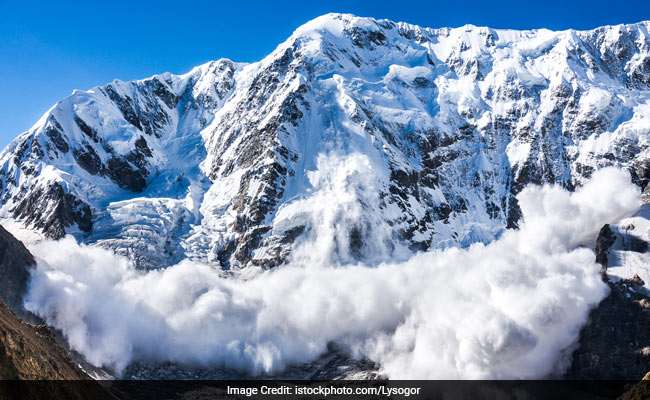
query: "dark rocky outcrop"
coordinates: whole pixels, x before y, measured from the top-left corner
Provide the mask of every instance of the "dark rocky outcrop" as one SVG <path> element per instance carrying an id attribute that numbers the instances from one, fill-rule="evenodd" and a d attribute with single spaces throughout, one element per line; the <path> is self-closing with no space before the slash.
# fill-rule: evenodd
<path id="1" fill-rule="evenodd" d="M 146 182 L 144 174 L 138 169 L 133 168 L 130 163 L 120 157 L 120 158 L 115 157 L 108 160 L 108 169 L 109 175 L 113 181 L 117 183 L 121 188 L 135 192 L 141 192 L 146 186 Z"/>
<path id="2" fill-rule="evenodd" d="M 650 368 L 650 308 L 650 298 L 646 293 L 641 279 L 637 275 L 633 279 L 608 282 L 610 293 L 591 313 L 588 324 L 581 329 L 579 346 L 573 354 L 572 364 L 565 375 L 570 379 L 637 379 L 643 376 Z"/>
<path id="3" fill-rule="evenodd" d="M 387 377 L 379 373 L 379 365 L 372 361 L 367 359 L 356 359 L 350 356 L 347 351 L 334 343 L 330 343 L 326 352 L 313 362 L 309 363 L 291 366 L 284 371 L 282 375 L 282 379 L 302 379 L 325 380 L 348 379 L 387 379 Z"/>
<path id="4" fill-rule="evenodd" d="M 23 221 L 26 225 L 32 226 L 40 230 L 50 238 L 57 239 L 64 237 L 66 233 L 65 228 L 76 224 L 81 231 L 88 232 L 92 229 L 92 212 L 89 205 L 82 201 L 72 194 L 65 191 L 60 183 L 56 182 L 45 188 L 37 188 L 29 191 L 25 197 L 18 199 L 17 204 L 11 211 L 15 219 Z"/>
<path id="5" fill-rule="evenodd" d="M 65 352 L 57 343 L 54 335 L 49 328 L 43 325 L 31 325 L 20 320 L 14 315 L 4 302 L 0 300 L 0 379 L 64 379 L 68 380 L 89 379 L 72 361 Z"/>
<path id="6" fill-rule="evenodd" d="M 602 265 L 601 273 L 604 281 L 610 288 L 610 293 L 590 314 L 588 323 L 581 330 L 579 344 L 572 357 L 572 363 L 565 376 L 570 379 L 640 379 L 650 368 L 650 296 L 640 277 L 636 275 L 631 279 L 614 281 L 607 275 L 608 251 L 613 248 L 642 252 L 647 251 L 647 242 L 624 231 L 615 230 L 607 223 L 601 229 L 597 238 L 595 247 L 596 261 Z"/>
<path id="7" fill-rule="evenodd" d="M 35 264 L 34 258 L 22 243 L 0 226 L 0 302 L 0 399 L 39 399 L 43 398 L 64 399 L 111 399 L 115 398 L 79 368 L 64 349 L 58 344 L 55 334 L 46 325 L 33 325 L 23 320 L 40 321 L 37 317 L 25 310 L 22 305 L 22 298 L 26 292 L 29 279 L 30 270 Z M 31 383 L 6 382 L 6 380 L 39 380 Z M 66 382 L 54 382 L 62 379 Z"/>
<path id="8" fill-rule="evenodd" d="M 64 138 L 63 129 L 59 123 L 54 117 L 55 116 L 50 116 L 47 123 L 45 131 L 46 136 L 50 139 L 56 149 L 63 153 L 67 153 L 69 150 L 69 145 Z"/>
<path id="9" fill-rule="evenodd" d="M 53 333 L 49 328 L 43 325 L 31 325 L 22 321 L 14 315 L 4 302 L 0 299 L 0 399 L 116 399 L 99 384 L 87 375 L 73 362 L 64 349 L 59 346 Z M 28 380 L 31 382 L 18 382 L 17 380 Z"/>
<path id="10" fill-rule="evenodd" d="M 605 272 L 608 264 L 608 257 L 607 252 L 610 247 L 615 243 L 616 239 L 615 235 L 610 228 L 609 224 L 605 224 L 601 229 L 597 238 L 595 249 L 596 257 L 596 261 L 603 267 L 602 272 Z"/>
<path id="11" fill-rule="evenodd" d="M 0 225 L 0 295 L 8 307 L 16 314 L 25 319 L 34 317 L 23 309 L 22 300 L 26 292 L 28 283 L 30 276 L 30 270 L 35 264 L 35 259 L 22 243 L 15 238 Z"/>
<path id="12" fill-rule="evenodd" d="M 73 155 L 79 166 L 88 172 L 92 175 L 96 175 L 103 171 L 104 167 L 101 158 L 97 154 L 95 150 L 90 146 L 86 145 L 73 151 Z"/>
<path id="13" fill-rule="evenodd" d="M 639 383 L 635 385 L 618 398 L 620 400 L 645 400 L 650 398 L 650 371 L 642 379 Z"/>

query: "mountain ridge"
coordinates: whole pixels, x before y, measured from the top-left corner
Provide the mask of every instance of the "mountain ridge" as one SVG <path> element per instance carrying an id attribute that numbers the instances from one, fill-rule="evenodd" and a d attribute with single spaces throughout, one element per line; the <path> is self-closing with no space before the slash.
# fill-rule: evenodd
<path id="1" fill-rule="evenodd" d="M 643 189 L 650 178 L 644 122 L 649 109 L 650 64 L 648 22 L 602 27 L 587 31 L 509 30 L 470 27 L 429 29 L 408 24 L 330 13 L 302 26 L 263 60 L 248 65 L 224 59 L 203 64 L 182 75 L 162 74 L 131 82 L 116 81 L 84 92 L 78 91 L 55 105 L 32 129 L 20 136 L 0 154 L 2 181 L 0 214 L 55 239 L 68 234 L 129 256 L 142 268 L 156 268 L 189 258 L 221 265 L 274 267 L 286 261 L 295 240 L 314 231 L 313 215 L 300 210 L 300 202 L 319 190 L 304 171 L 316 171 L 358 153 L 367 156 L 370 174 L 361 181 L 373 180 L 372 211 L 360 210 L 360 222 L 347 235 L 352 247 L 339 251 L 339 261 L 361 260 L 378 262 L 393 257 L 399 249 L 376 256 L 371 241 L 403 243 L 413 251 L 491 241 L 507 227 L 516 227 L 520 216 L 514 195 L 529 183 L 556 183 L 568 188 L 581 184 L 596 169 L 610 165 L 625 166 Z M 359 198 L 361 182 L 345 188 Z M 380 210 L 385 217 L 381 222 L 367 216 Z M 378 225 L 385 225 L 383 237 L 372 236 Z"/>

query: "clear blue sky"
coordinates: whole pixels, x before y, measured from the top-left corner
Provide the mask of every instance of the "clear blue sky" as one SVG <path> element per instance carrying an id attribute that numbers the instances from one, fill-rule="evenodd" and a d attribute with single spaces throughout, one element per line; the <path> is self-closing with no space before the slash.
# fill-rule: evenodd
<path id="1" fill-rule="evenodd" d="M 555 0 L 483 1 L 466 0 L 444 1 L 375 0 L 363 1 L 258 1 L 254 0 L 204 1 L 139 1 L 135 0 L 85 1 L 76 2 L 0 0 L 0 147 L 4 147 L 16 135 L 26 130 L 55 102 L 71 93 L 73 89 L 87 89 L 118 78 L 124 80 L 140 79 L 160 72 L 185 73 L 195 65 L 223 57 L 238 61 L 257 61 L 270 52 L 300 25 L 315 17 L 330 12 L 343 12 L 407 22 L 429 27 L 473 25 L 520 29 L 538 28 L 563 29 L 587 29 L 606 24 L 630 23 L 650 19 L 650 0 L 588 1 Z"/>

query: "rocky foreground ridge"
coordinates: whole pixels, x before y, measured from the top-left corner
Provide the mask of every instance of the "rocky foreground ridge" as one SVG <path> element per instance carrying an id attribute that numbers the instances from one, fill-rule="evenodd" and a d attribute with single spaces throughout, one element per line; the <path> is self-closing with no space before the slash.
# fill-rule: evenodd
<path id="1" fill-rule="evenodd" d="M 4 382 L 0 385 L 0 396 L 4 398 L 17 398 L 106 399 L 115 399 L 106 390 L 92 380 L 71 358 L 67 351 L 57 343 L 55 335 L 50 328 L 42 324 L 33 325 L 18 317 L 33 321 L 37 318 L 22 308 L 22 297 L 25 292 L 30 268 L 34 267 L 34 259 L 26 248 L 0 225 L 0 312 L 0 380 L 30 380 L 51 381 L 37 384 L 12 384 Z M 54 382 L 63 380 L 71 382 Z"/>

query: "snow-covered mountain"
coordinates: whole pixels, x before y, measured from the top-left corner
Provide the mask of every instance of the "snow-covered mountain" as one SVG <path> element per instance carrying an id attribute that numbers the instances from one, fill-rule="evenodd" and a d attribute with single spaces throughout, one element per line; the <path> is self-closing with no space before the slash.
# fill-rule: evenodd
<path id="1" fill-rule="evenodd" d="M 162 74 L 134 82 L 116 81 L 88 91 L 77 91 L 54 106 L 28 131 L 19 136 L 0 154 L 0 216 L 56 239 L 70 232 L 83 242 L 97 244 L 130 256 L 142 268 L 164 267 L 187 257 L 228 268 L 252 265 L 271 267 L 282 263 L 292 250 L 292 243 L 318 229 L 313 213 L 322 212 L 330 223 L 353 218 L 345 237 L 335 237 L 335 254 L 342 261 L 362 260 L 372 263 L 399 256 L 404 249 L 421 250 L 491 241 L 507 227 L 516 227 L 521 214 L 514 196 L 528 183 L 556 183 L 571 189 L 583 183 L 596 169 L 611 165 L 627 168 L 642 189 L 650 182 L 650 22 L 604 27 L 588 31 L 515 31 L 473 27 L 430 29 L 402 23 L 330 13 L 303 25 L 273 52 L 258 63 L 242 64 L 223 59 L 204 64 L 183 75 Z"/>

